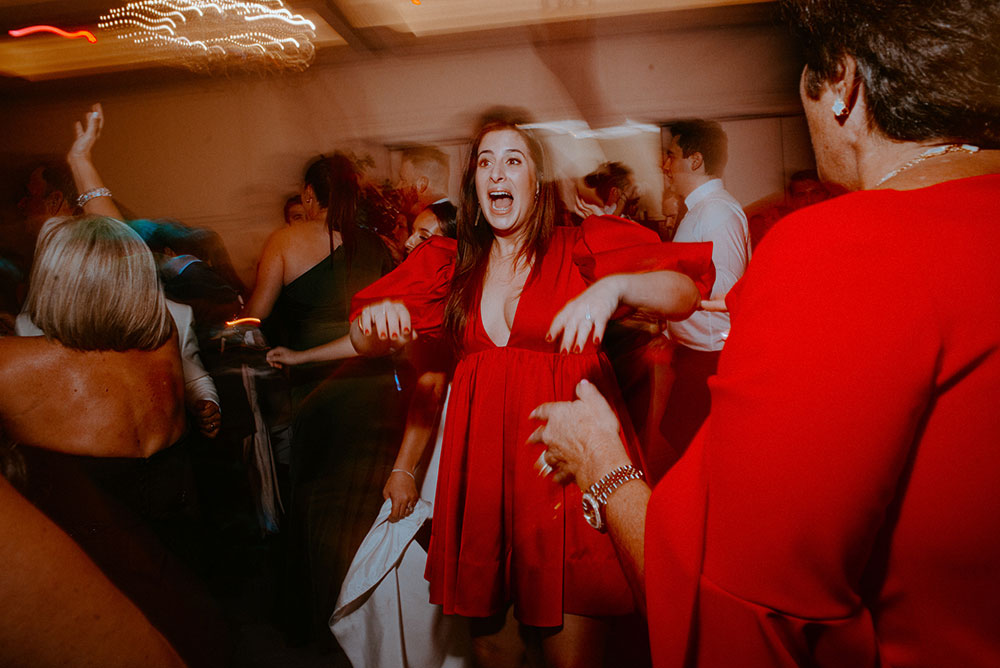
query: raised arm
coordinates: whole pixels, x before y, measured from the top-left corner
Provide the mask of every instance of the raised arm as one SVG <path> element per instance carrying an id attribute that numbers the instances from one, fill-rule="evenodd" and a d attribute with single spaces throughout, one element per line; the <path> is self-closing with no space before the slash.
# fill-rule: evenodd
<path id="1" fill-rule="evenodd" d="M 67 161 L 72 173 L 79 197 L 78 201 L 83 200 L 82 207 L 86 213 L 106 216 L 120 220 L 124 219 L 121 213 L 92 162 L 91 152 L 101 133 L 104 122 L 103 109 L 99 103 L 93 105 L 90 112 L 85 115 L 84 122 L 75 122 L 75 140 L 67 156 Z"/>
<path id="2" fill-rule="evenodd" d="M 615 274 L 596 281 L 581 294 L 567 303 L 554 319 L 548 333 L 549 341 L 562 334 L 561 350 L 575 352 L 582 350 L 590 338 L 596 344 L 602 340 L 608 322 L 619 307 L 626 306 L 649 312 L 661 318 L 672 320 L 682 320 L 690 316 L 699 305 L 700 295 L 694 282 L 686 275 L 671 270 L 633 274 Z"/>

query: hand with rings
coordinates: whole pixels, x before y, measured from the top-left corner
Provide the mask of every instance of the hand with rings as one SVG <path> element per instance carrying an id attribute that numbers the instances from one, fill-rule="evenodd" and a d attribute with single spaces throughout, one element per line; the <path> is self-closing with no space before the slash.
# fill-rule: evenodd
<path id="1" fill-rule="evenodd" d="M 599 345 L 604 335 L 607 324 L 619 304 L 621 291 L 615 276 L 609 276 L 594 283 L 578 296 L 567 303 L 554 318 L 545 340 L 552 342 L 561 334 L 560 351 L 579 353 L 590 343 Z"/>

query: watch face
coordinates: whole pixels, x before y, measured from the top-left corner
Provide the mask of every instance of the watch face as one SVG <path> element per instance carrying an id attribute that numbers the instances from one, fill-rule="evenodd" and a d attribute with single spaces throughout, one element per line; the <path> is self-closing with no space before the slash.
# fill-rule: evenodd
<path id="1" fill-rule="evenodd" d="M 583 514 L 588 524 L 596 530 L 601 531 L 603 527 L 603 523 L 600 510 L 599 503 L 589 492 L 585 492 L 582 497 Z"/>

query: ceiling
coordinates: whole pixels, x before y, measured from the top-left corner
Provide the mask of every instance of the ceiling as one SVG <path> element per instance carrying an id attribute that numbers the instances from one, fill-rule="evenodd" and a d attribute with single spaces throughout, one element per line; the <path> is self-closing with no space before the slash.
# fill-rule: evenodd
<path id="1" fill-rule="evenodd" d="M 615 31 L 686 28 L 712 25 L 768 21 L 771 3 L 754 0 L 287 0 L 286 7 L 315 24 L 315 61 L 403 53 L 415 49 L 452 49 L 503 43 L 514 35 L 537 42 L 570 39 L 584 31 L 587 36 Z M 141 70 L 162 66 L 150 48 L 114 40 L 97 26 L 98 18 L 113 8 L 124 5 L 126 0 L 0 0 L 0 89 L 20 89 L 25 81 L 77 79 L 126 70 Z M 71 32 L 87 29 L 98 38 L 95 44 L 83 39 L 68 39 L 44 32 L 14 38 L 7 31 L 35 25 L 52 25 Z"/>

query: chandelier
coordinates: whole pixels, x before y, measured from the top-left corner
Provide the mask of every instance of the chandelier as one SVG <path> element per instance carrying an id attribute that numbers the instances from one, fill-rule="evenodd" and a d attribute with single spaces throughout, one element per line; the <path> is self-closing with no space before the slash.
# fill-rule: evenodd
<path id="1" fill-rule="evenodd" d="M 314 43 L 316 26 L 310 21 L 289 11 L 281 0 L 261 0 L 257 2 L 239 2 L 231 0 L 140 0 L 112 10 L 100 17 L 97 27 L 114 34 L 117 38 L 145 51 L 145 56 L 155 60 L 172 61 L 196 69 L 237 65 L 305 69 L 311 62 L 315 52 Z"/>

